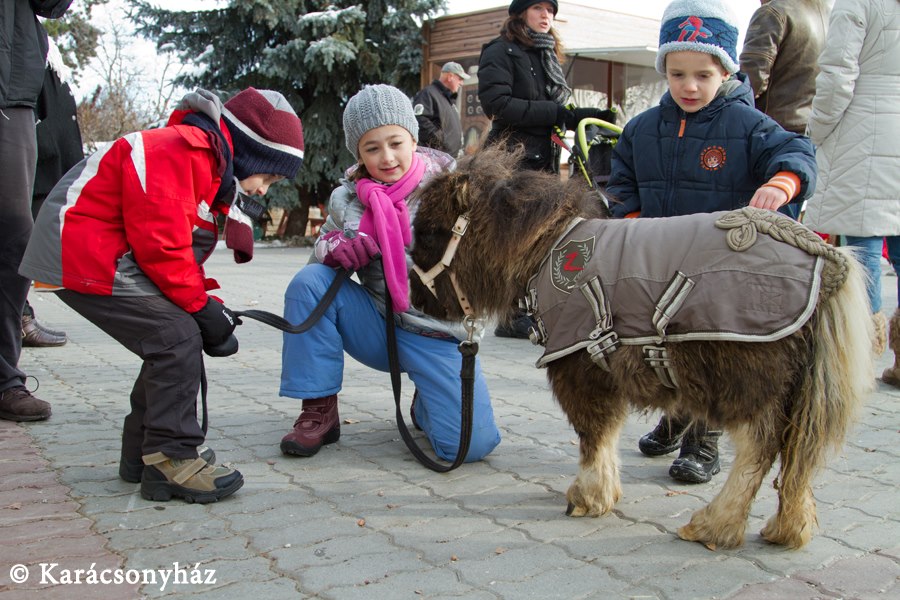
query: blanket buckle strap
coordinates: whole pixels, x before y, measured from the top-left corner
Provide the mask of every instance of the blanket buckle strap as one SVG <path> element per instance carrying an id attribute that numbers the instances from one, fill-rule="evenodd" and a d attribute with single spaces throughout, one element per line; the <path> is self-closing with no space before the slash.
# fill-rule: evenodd
<path id="1" fill-rule="evenodd" d="M 694 288 L 696 282 L 687 277 L 684 273 L 679 271 L 675 274 L 662 294 L 656 304 L 652 322 L 658 336 L 656 345 L 646 345 L 642 347 L 645 363 L 654 370 L 662 385 L 672 389 L 678 388 L 679 384 L 667 348 L 663 345 L 666 340 L 666 328 L 676 313 L 682 308 L 687 296 Z"/>
<path id="2" fill-rule="evenodd" d="M 598 275 L 579 287 L 582 293 L 590 305 L 598 325 L 589 334 L 589 339 L 594 340 L 585 347 L 593 362 L 607 372 L 611 371 L 607 357 L 618 348 L 621 344 L 617 334 L 613 329 L 611 306 Z"/>
<path id="3" fill-rule="evenodd" d="M 532 344 L 537 345 L 544 345 L 548 339 L 548 335 L 542 319 L 536 315 L 535 309 L 537 306 L 537 290 L 533 288 L 528 290 L 526 296 L 518 298 L 518 303 L 519 309 L 532 318 L 533 326 L 529 328 L 529 338 Z"/>

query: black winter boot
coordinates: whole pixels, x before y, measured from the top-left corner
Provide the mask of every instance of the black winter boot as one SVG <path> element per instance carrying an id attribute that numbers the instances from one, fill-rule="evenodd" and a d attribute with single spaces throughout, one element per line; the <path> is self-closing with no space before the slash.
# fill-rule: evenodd
<path id="1" fill-rule="evenodd" d="M 706 423 L 701 422 L 693 424 L 684 435 L 679 456 L 673 463 L 669 471 L 670 476 L 676 480 L 687 483 L 707 483 L 720 469 L 720 465 L 718 449 L 718 440 L 723 432 L 708 430 Z"/>
<path id="2" fill-rule="evenodd" d="M 638 446 L 641 452 L 646 456 L 655 457 L 667 454 L 679 448 L 682 437 L 690 422 L 685 419 L 663 415 L 654 429 L 640 438 Z"/>

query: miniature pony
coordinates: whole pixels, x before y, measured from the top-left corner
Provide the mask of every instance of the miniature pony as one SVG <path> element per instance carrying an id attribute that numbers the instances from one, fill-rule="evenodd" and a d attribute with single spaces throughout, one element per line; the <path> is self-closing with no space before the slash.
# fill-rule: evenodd
<path id="1" fill-rule="evenodd" d="M 622 495 L 616 444 L 630 405 L 644 411 L 656 409 L 704 420 L 729 432 L 737 452 L 727 480 L 719 494 L 677 531 L 680 538 L 726 549 L 742 545 L 751 504 L 765 476 L 779 458 L 778 509 L 760 533 L 767 541 L 797 549 L 810 541 L 817 519 L 811 483 L 831 451 L 840 449 L 856 413 L 873 383 L 872 328 L 861 268 L 849 252 L 828 245 L 803 226 L 775 213 L 755 209 L 666 219 L 604 220 L 605 209 L 596 195 L 573 180 L 565 182 L 552 175 L 516 168 L 521 155 L 487 147 L 460 162 L 458 169 L 435 178 L 420 192 L 413 226 L 415 271 L 410 282 L 412 303 L 426 313 L 444 319 L 505 318 L 514 297 L 527 296 L 537 324 L 532 337 L 548 347 L 538 366 L 545 366 L 553 394 L 580 438 L 579 472 L 567 492 L 568 516 L 599 516 L 609 512 Z M 679 315 L 677 301 L 669 305 L 675 317 L 657 309 L 652 336 L 635 333 L 630 341 L 618 328 L 627 329 L 622 301 L 609 302 L 629 280 L 621 278 L 614 287 L 602 275 L 589 287 L 586 272 L 616 268 L 605 263 L 604 239 L 626 228 L 635 233 L 624 246 L 624 257 L 637 253 L 648 244 L 655 258 L 647 264 L 683 254 L 660 229 L 680 222 L 696 228 L 691 244 L 733 244 L 722 252 L 733 257 L 764 242 L 777 252 L 811 264 L 807 304 L 779 335 L 721 335 L 671 334 Z M 553 327 L 576 329 L 577 322 L 604 323 L 569 347 L 550 349 L 548 342 L 557 334 L 543 330 L 555 310 L 576 299 L 595 313 L 560 316 Z M 546 271 L 566 296 L 555 305 L 545 306 L 546 290 L 535 292 L 535 275 Z M 686 275 L 675 265 L 681 292 L 700 281 L 698 298 L 718 293 L 716 286 L 702 288 L 705 275 Z M 562 241 L 575 224 L 599 231 L 595 241 Z M 729 316 L 732 300 L 716 300 L 716 306 L 691 308 L 703 320 L 708 312 Z M 737 286 L 738 296 L 751 295 L 751 289 Z M 666 280 L 653 281 L 648 284 L 666 287 Z M 764 274 L 754 284 L 768 285 Z"/>

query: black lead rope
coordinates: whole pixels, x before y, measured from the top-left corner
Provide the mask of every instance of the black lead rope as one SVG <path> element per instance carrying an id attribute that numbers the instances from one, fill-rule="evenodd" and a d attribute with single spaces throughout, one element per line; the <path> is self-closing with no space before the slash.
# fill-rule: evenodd
<path id="1" fill-rule="evenodd" d="M 402 438 L 410 451 L 421 464 L 434 471 L 443 473 L 455 469 L 463 463 L 470 446 L 473 423 L 474 379 L 475 356 L 478 350 L 478 343 L 470 341 L 462 341 L 458 347 L 462 357 L 461 378 L 461 422 L 459 446 L 455 460 L 449 465 L 435 462 L 422 451 L 413 438 L 404 421 L 401 406 L 401 381 L 395 329 L 392 308 L 393 304 L 388 286 L 385 284 L 386 304 L 386 324 L 387 346 L 391 380 L 396 410 L 397 426 Z"/>
<path id="2" fill-rule="evenodd" d="M 256 310 L 238 311 L 233 314 L 239 317 L 248 317 L 288 333 L 295 334 L 303 333 L 311 329 L 324 314 L 338 292 L 342 284 L 352 275 L 352 271 L 338 268 L 338 273 L 329 286 L 319 303 L 306 319 L 300 325 L 294 325 L 282 317 L 266 311 Z"/>
<path id="3" fill-rule="evenodd" d="M 436 472 L 449 472 L 462 464 L 469 450 L 473 426 L 474 380 L 475 357 L 478 351 L 478 344 L 470 340 L 462 341 L 457 348 L 462 356 L 461 379 L 461 423 L 459 447 L 454 461 L 448 465 L 435 462 L 422 451 L 413 438 L 403 419 L 400 400 L 401 394 L 400 370 L 392 308 L 393 304 L 386 284 L 386 332 L 390 374 L 395 403 L 398 429 L 405 444 L 418 461 L 423 465 Z M 238 311 L 233 314 L 238 317 L 247 317 L 288 333 L 297 334 L 307 332 L 322 317 L 344 282 L 352 276 L 352 271 L 338 268 L 338 273 L 313 311 L 300 325 L 294 325 L 282 317 L 266 311 L 256 310 Z M 204 424 L 206 419 L 205 392 L 203 404 Z"/>

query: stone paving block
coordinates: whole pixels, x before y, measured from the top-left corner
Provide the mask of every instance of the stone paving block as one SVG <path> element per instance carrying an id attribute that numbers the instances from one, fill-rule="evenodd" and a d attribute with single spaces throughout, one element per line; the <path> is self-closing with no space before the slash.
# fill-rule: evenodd
<path id="1" fill-rule="evenodd" d="M 464 558 L 453 562 L 453 567 L 461 573 L 464 581 L 480 588 L 485 588 L 495 582 L 517 582 L 527 577 L 548 571 L 572 569 L 582 565 L 580 561 L 571 558 L 561 549 L 552 545 L 539 545 L 528 548 L 514 548 L 501 553 L 469 559 Z"/>
<path id="2" fill-rule="evenodd" d="M 841 543 L 850 547 L 874 552 L 891 545 L 900 537 L 900 521 L 875 517 L 850 507 L 846 507 L 829 511 L 825 525 L 820 530 L 820 535 L 834 538 L 840 536 Z M 820 516 L 820 526 L 825 519 Z"/>
<path id="3" fill-rule="evenodd" d="M 10 490 L 0 491 L 0 507 L 8 507 L 14 504 L 22 498 L 23 494 L 27 494 L 28 499 L 33 502 L 44 503 L 59 503 L 69 500 L 68 490 L 64 487 L 59 485 L 55 485 L 45 488 L 29 488 L 24 490 L 21 488 Z"/>
<path id="4" fill-rule="evenodd" d="M 19 489 L 43 489 L 49 486 L 56 484 L 58 477 L 55 471 L 47 469 L 41 468 L 38 470 L 30 470 L 18 473 L 5 474 L 0 481 L 0 491 L 5 491 Z"/>
<path id="5" fill-rule="evenodd" d="M 201 522 L 188 523 L 181 521 L 153 527 L 143 527 L 136 529 L 122 527 L 104 532 L 109 542 L 109 548 L 115 552 L 124 553 L 158 543 L 167 544 L 184 540 L 219 540 L 231 537 L 233 533 L 227 523 L 218 520 L 208 519 Z"/>
<path id="6" fill-rule="evenodd" d="M 258 598 L 268 590 L 271 594 L 280 591 L 283 595 L 270 596 L 270 598 L 287 598 L 297 591 L 293 582 L 282 578 L 271 570 L 271 561 L 260 556 L 239 560 L 216 560 L 204 561 L 201 565 L 179 563 L 180 572 L 176 575 L 172 564 L 167 567 L 171 572 L 166 580 L 159 578 L 155 585 L 143 585 L 141 591 L 146 598 L 178 597 L 195 598 L 227 597 L 221 595 L 227 593 L 229 598 Z M 231 595 L 245 589 L 248 582 L 260 586 L 258 590 L 245 596 Z"/>
<path id="7" fill-rule="evenodd" d="M 826 569 L 796 572 L 793 577 L 814 584 L 819 588 L 833 591 L 840 595 L 863 599 L 896 597 L 900 589 L 900 565 L 895 561 L 883 556 L 871 555 L 857 558 L 843 559 L 832 564 Z"/>
<path id="8" fill-rule="evenodd" d="M 396 543 L 416 551 L 418 555 L 432 564 L 448 564 L 456 560 L 477 562 L 509 551 L 528 549 L 534 547 L 534 542 L 521 532 L 488 526 L 474 531 L 471 527 L 459 532 L 448 531 L 439 521 L 433 521 L 421 528 L 412 528 L 402 531 L 395 528 L 387 531 Z"/>
<path id="9" fill-rule="evenodd" d="M 172 568 L 173 563 L 178 562 L 181 566 L 188 565 L 193 566 L 197 563 L 203 565 L 215 560 L 243 560 L 252 558 L 256 553 L 247 547 L 247 539 L 233 534 L 227 538 L 186 540 L 168 531 L 147 530 L 142 533 L 147 541 L 143 547 L 134 548 L 127 553 L 126 567 L 133 569 L 161 569 Z"/>
<path id="10" fill-rule="evenodd" d="M 6 589 L 0 588 L 0 600 L 70 600 L 81 597 L 88 597 L 92 600 L 135 600 L 141 598 L 136 590 L 136 586 L 131 586 L 126 584 L 114 585 L 81 586 L 76 589 L 69 585 L 60 585 L 35 589 Z M 78 596 L 80 592 L 84 596 Z"/>
<path id="11" fill-rule="evenodd" d="M 336 538 L 312 548 L 290 548 L 273 551 L 270 555 L 275 561 L 279 571 L 293 576 L 300 581 L 302 591 L 324 593 L 335 586 L 359 585 L 389 577 L 391 572 L 417 570 L 431 566 L 407 549 L 395 547 L 383 536 L 372 534 L 362 544 L 358 539 Z"/>
<path id="12" fill-rule="evenodd" d="M 307 491 L 295 485 L 285 489 L 262 490 L 247 494 L 239 492 L 223 501 L 206 505 L 209 514 L 229 519 L 235 528 L 252 528 L 255 518 L 267 523 L 291 522 L 295 519 L 312 511 L 321 506 L 324 511 L 331 511 L 326 505 L 316 503 L 316 498 Z M 321 516 L 314 513 L 311 518 Z M 282 519 L 287 514 L 289 519 Z"/>
<path id="13" fill-rule="evenodd" d="M 460 582 L 457 574 L 450 566 L 439 566 L 437 567 L 428 567 L 415 571 L 400 571 L 394 570 L 386 577 L 350 586 L 346 585 L 339 585 L 331 588 L 322 594 L 323 597 L 336 598 L 343 600 L 386 600 L 420 598 L 436 599 L 441 598 L 464 598 L 468 600 L 494 600 L 498 597 L 488 589 L 480 590 Z"/>
<path id="14" fill-rule="evenodd" d="M 179 599 L 194 600 L 228 600 L 258 598 L 264 598 L 268 600 L 304 600 L 311 597 L 299 591 L 296 582 L 290 579 L 281 577 L 276 579 L 262 580 L 255 579 L 247 581 L 243 581 L 212 589 L 190 593 L 182 590 L 166 597 L 175 597 Z"/>
<path id="15" fill-rule="evenodd" d="M 823 535 L 814 536 L 809 544 L 800 550 L 791 550 L 770 544 L 757 535 L 752 536 L 748 535 L 743 547 L 729 552 L 733 554 L 753 561 L 763 570 L 775 576 L 786 577 L 801 569 L 813 569 L 830 564 L 834 561 L 843 558 L 860 556 L 862 551 L 845 546 L 842 542 Z"/>
<path id="16" fill-rule="evenodd" d="M 702 590 L 705 597 L 712 599 L 727 597 L 737 592 L 743 585 L 767 582 L 771 579 L 770 575 L 761 571 L 750 561 L 746 561 L 735 557 L 721 556 L 719 560 L 705 567 L 687 567 L 674 573 L 667 583 L 666 588 L 672 595 L 682 595 L 691 590 Z"/>
<path id="17" fill-rule="evenodd" d="M 80 531 L 72 531 L 73 537 L 58 537 L 51 541 L 40 539 L 25 541 L 16 545 L 15 560 L 25 564 L 45 562 L 57 562 L 64 558 L 89 558 L 102 555 L 105 551 L 104 545 L 107 541 L 98 536 L 85 535 L 90 531 L 85 528 Z M 90 564 L 85 564 L 79 568 L 88 568 Z"/>
<path id="18" fill-rule="evenodd" d="M 36 521 L 13 524 L 0 523 L 0 532 L 5 548 L 0 550 L 0 557 L 8 558 L 12 552 L 8 549 L 10 545 L 17 546 L 22 543 L 46 540 L 52 540 L 58 537 L 79 537 L 91 533 L 92 522 L 87 519 L 75 517 L 71 518 L 44 519 Z"/>
<path id="19" fill-rule="evenodd" d="M 839 596 L 833 595 L 827 591 L 823 591 L 808 583 L 795 579 L 783 579 L 769 583 L 751 584 L 746 585 L 733 595 L 728 597 L 728 600 L 829 600 L 838 600 Z"/>
<path id="20" fill-rule="evenodd" d="M 532 574 L 523 573 L 520 580 L 513 582 L 504 581 L 490 582 L 489 589 L 505 598 L 544 600 L 548 598 L 584 599 L 607 598 L 620 598 L 631 586 L 610 576 L 603 568 L 593 565 L 583 565 L 572 568 L 554 568 Z"/>
<path id="21" fill-rule="evenodd" d="M 261 506 L 258 511 L 254 510 L 241 513 L 220 513 L 222 517 L 228 520 L 230 528 L 236 532 L 252 532 L 264 529 L 282 529 L 307 522 L 334 517 L 335 512 L 331 507 L 319 502 L 298 503 L 282 500 L 283 504 L 265 509 Z"/>
<path id="22" fill-rule="evenodd" d="M 646 548 L 650 545 L 671 538 L 671 534 L 660 531 L 657 527 L 644 523 L 632 523 L 621 520 L 614 515 L 608 515 L 597 520 L 591 519 L 571 519 L 567 521 L 579 524 L 587 524 L 594 520 L 597 529 L 580 531 L 570 528 L 560 529 L 552 539 L 554 544 L 566 550 L 569 554 L 586 562 L 597 561 L 602 562 L 606 556 L 624 556 Z M 550 529 L 545 526 L 544 531 Z"/>

